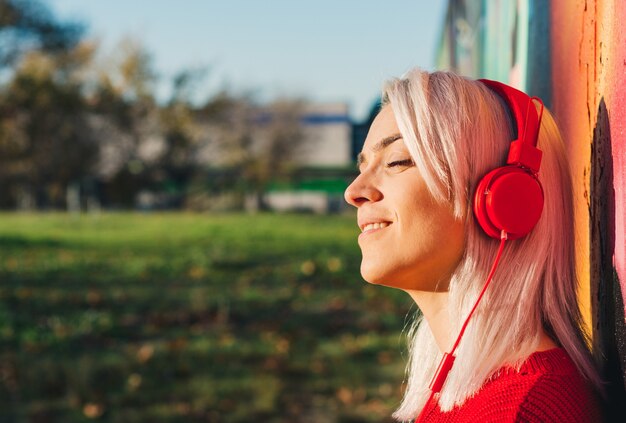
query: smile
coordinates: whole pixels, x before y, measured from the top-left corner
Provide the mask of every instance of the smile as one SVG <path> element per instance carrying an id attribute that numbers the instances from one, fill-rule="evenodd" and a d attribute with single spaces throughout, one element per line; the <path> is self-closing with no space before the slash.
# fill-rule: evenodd
<path id="1" fill-rule="evenodd" d="M 377 222 L 375 223 L 371 223 L 367 224 L 362 228 L 362 232 L 363 234 L 377 230 L 383 229 L 387 227 L 392 223 L 388 222 Z"/>

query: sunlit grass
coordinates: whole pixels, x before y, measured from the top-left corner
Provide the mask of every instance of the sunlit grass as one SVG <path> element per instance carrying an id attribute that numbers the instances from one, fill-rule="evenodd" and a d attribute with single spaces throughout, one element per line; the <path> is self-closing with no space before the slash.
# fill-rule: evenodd
<path id="1" fill-rule="evenodd" d="M 112 421 L 129 422 L 174 421 L 233 422 L 243 421 L 292 422 L 308 418 L 331 422 L 385 422 L 400 399 L 404 345 L 401 335 L 410 302 L 401 292 L 366 284 L 359 276 L 360 253 L 356 244 L 357 229 L 354 216 L 198 214 L 137 214 L 122 213 L 74 216 L 63 214 L 0 214 L 0 421 Z"/>

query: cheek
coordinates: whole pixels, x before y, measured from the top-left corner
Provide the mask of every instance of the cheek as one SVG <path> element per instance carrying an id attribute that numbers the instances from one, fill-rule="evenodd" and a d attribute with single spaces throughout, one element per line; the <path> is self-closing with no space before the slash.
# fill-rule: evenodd
<path id="1" fill-rule="evenodd" d="M 446 226 L 442 220 L 440 214 L 434 209 L 423 204 L 415 204 L 399 212 L 399 234 L 402 238 L 401 242 L 406 249 L 407 254 L 412 255 L 420 255 L 427 254 L 436 247 L 441 249 L 444 245 L 442 238 L 446 230 Z"/>
<path id="2" fill-rule="evenodd" d="M 401 255 L 403 264 L 410 267 L 414 266 L 421 267 L 420 264 L 430 268 L 436 268 L 442 271 L 456 264 L 462 254 L 464 243 L 464 222 L 454 219 L 451 209 L 446 205 L 434 203 L 431 198 L 422 198 L 418 196 L 419 200 L 407 205 L 399 214 L 400 222 L 398 234 L 400 238 L 396 244 L 402 251 Z"/>

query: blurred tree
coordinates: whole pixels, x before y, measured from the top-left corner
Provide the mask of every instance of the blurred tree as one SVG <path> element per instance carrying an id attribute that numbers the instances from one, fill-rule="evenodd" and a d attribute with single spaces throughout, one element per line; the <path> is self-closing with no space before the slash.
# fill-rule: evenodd
<path id="1" fill-rule="evenodd" d="M 305 148 L 306 137 L 302 124 L 305 102 L 297 99 L 280 99 L 263 106 L 256 104 L 250 96 L 234 97 L 225 92 L 211 99 L 202 110 L 204 119 L 214 122 L 214 131 L 218 134 L 215 140 L 219 147 L 217 154 L 219 160 L 213 160 L 214 164 L 222 169 L 222 174 L 213 177 L 228 175 L 230 180 L 224 181 L 227 188 L 233 189 L 251 200 L 248 204 L 249 208 L 262 210 L 266 209 L 265 195 L 271 183 L 283 179 L 288 179 L 297 166 L 298 158 Z"/>
<path id="2" fill-rule="evenodd" d="M 151 56 L 137 40 L 130 38 L 124 38 L 115 49 L 115 55 L 98 64 L 97 72 L 98 76 L 90 103 L 93 107 L 93 113 L 101 134 L 99 141 L 100 152 L 95 176 L 104 183 L 103 199 L 106 205 L 129 207 L 134 206 L 136 194 L 150 182 L 149 166 L 163 151 L 159 111 L 154 92 L 157 79 L 153 66 Z"/>
<path id="3" fill-rule="evenodd" d="M 80 41 L 84 27 L 75 23 L 65 23 L 57 21 L 47 8 L 36 0 L 0 0 L 0 66 L 6 81 L 0 92 L 0 175 L 0 206 L 6 206 L 20 199 L 24 206 L 32 207 L 37 197 L 46 197 L 48 193 L 57 198 L 64 194 L 59 182 L 71 179 L 89 165 L 90 154 L 83 156 L 84 160 L 77 169 L 73 164 L 68 166 L 48 155 L 57 149 L 72 146 L 81 132 L 82 92 L 75 79 L 77 70 L 92 53 L 87 45 L 68 53 Z M 41 186 L 40 181 L 47 181 L 52 169 L 57 169 L 60 177 L 46 187 Z M 84 142 L 79 148 L 70 148 L 64 153 L 69 156 L 86 153 Z M 63 135 L 53 138 L 57 132 Z M 44 110 L 53 112 L 47 114 Z"/>
<path id="4" fill-rule="evenodd" d="M 185 69 L 177 73 L 174 77 L 172 83 L 172 91 L 170 103 L 182 103 L 190 105 L 194 102 L 194 97 L 198 91 L 199 87 L 206 77 L 208 70 L 206 67 L 197 67 L 195 68 Z"/>
<path id="5" fill-rule="evenodd" d="M 58 22 L 49 10 L 36 0 L 0 0 L 0 69 L 13 64 L 24 52 L 37 49 L 49 52 L 60 52 L 65 51 L 78 43 L 82 36 L 84 29 L 82 25 L 75 23 Z"/>
<path id="6" fill-rule="evenodd" d="M 179 206 L 183 204 L 187 186 L 192 178 L 197 175 L 203 164 L 198 159 L 198 151 L 201 147 L 201 131 L 198 124 L 192 100 L 197 86 L 203 79 L 206 73 L 204 68 L 182 70 L 173 77 L 173 87 L 170 99 L 160 110 L 160 121 L 163 138 L 163 146 L 160 157 L 155 164 L 153 174 L 156 181 L 160 182 L 168 194 L 172 205 Z"/>
<path id="7" fill-rule="evenodd" d="M 81 192 L 99 201 L 103 199 L 116 206 L 132 206 L 137 192 L 145 183 L 144 162 L 154 158 L 154 153 L 145 145 L 158 144 L 161 131 L 158 106 L 153 94 L 156 77 L 152 67 L 150 57 L 137 41 L 122 40 L 114 58 L 97 60 L 99 45 L 93 42 L 84 41 L 67 51 L 53 54 L 38 50 L 25 53 L 15 65 L 10 78 L 0 91 L 0 180 L 6 192 L 0 193 L 0 204 L 5 207 L 15 204 L 23 208 L 42 207 L 69 208 L 72 198 L 74 207 L 80 207 Z M 107 188 L 105 192 L 94 192 L 96 184 Z"/>
<path id="8" fill-rule="evenodd" d="M 290 175 L 305 138 L 301 123 L 304 102 L 297 100 L 281 100 L 261 106 L 248 95 L 236 96 L 224 91 L 210 98 L 203 107 L 196 107 L 198 88 L 206 73 L 206 68 L 186 69 L 175 75 L 170 99 L 158 104 L 155 92 L 158 79 L 150 55 L 137 40 L 129 38 L 121 40 L 112 57 L 103 57 L 98 42 L 80 41 L 82 26 L 57 22 L 47 9 L 35 0 L 0 0 L 0 70 L 6 76 L 0 84 L 0 207 L 41 208 L 48 207 L 78 209 L 85 203 L 116 207 L 175 207 L 189 204 L 186 198 L 190 191 L 206 192 L 206 187 L 234 192 L 241 206 L 246 195 L 255 200 L 250 203 L 256 208 L 265 209 L 265 193 L 272 182 Z"/>
<path id="9" fill-rule="evenodd" d="M 86 43 L 65 54 L 52 55 L 39 51 L 29 52 L 22 58 L 11 79 L 4 88 L 0 97 L 0 178 L 14 188 L 13 196 L 22 207 L 64 207 L 67 186 L 87 175 L 97 156 L 97 145 L 88 122 L 87 107 L 84 96 L 81 72 L 85 64 L 91 60 L 94 48 Z"/>
<path id="10" fill-rule="evenodd" d="M 285 99 L 279 99 L 264 107 L 264 111 L 256 120 L 255 142 L 253 146 L 248 152 L 248 156 L 244 163 L 244 178 L 251 189 L 253 203 L 249 205 L 254 209 L 266 210 L 267 206 L 265 199 L 265 194 L 271 182 L 277 181 L 281 179 L 289 179 L 292 173 L 296 168 L 298 159 L 307 145 L 305 144 L 306 138 L 302 124 L 302 119 L 304 115 L 304 104 L 303 100 Z"/>

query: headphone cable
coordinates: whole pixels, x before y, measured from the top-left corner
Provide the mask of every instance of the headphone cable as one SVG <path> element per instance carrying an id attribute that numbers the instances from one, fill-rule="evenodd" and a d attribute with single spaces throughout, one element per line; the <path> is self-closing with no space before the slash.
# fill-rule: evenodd
<path id="1" fill-rule="evenodd" d="M 462 327 L 452 348 L 449 353 L 444 354 L 432 379 L 429 388 L 431 392 L 429 397 L 414 423 L 421 423 L 422 419 L 427 416 L 423 415 L 436 394 L 440 392 L 444 384 L 448 374 L 451 369 L 455 359 L 454 353 L 459 344 L 471 317 L 476 309 L 492 279 L 497 267 L 504 248 L 505 243 L 507 239 L 507 233 L 502 229 L 500 245 L 490 272 L 484 285 L 473 307 L 466 318 Z"/>

